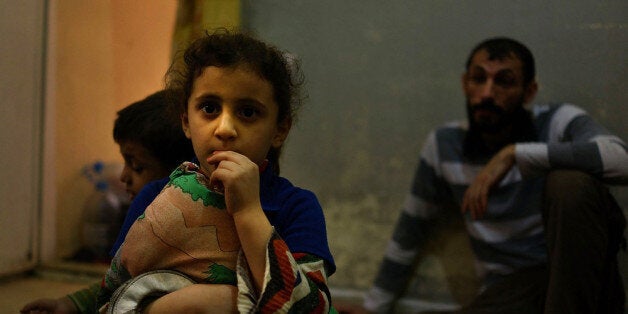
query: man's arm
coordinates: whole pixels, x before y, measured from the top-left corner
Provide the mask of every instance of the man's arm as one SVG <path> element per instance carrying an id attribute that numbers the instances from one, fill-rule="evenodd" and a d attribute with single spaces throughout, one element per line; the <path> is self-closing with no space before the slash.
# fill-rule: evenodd
<path id="1" fill-rule="evenodd" d="M 553 169 L 575 169 L 591 174 L 607 183 L 628 184 L 628 154 L 625 142 L 605 129 L 581 109 L 572 105 L 566 104 L 558 108 L 550 120 L 547 142 L 527 143 L 517 143 L 506 146 L 492 158 L 475 179 L 465 193 L 462 208 L 462 212 L 470 211 L 474 219 L 481 217 L 486 210 L 487 199 L 491 189 L 498 184 L 507 172 L 516 164 L 524 178 L 543 175 Z"/>
<path id="2" fill-rule="evenodd" d="M 505 147 L 492 158 L 476 177 L 472 183 L 467 189 L 464 194 L 461 209 L 462 213 L 469 211 L 473 220 L 482 217 L 486 211 L 488 200 L 488 195 L 491 189 L 498 184 L 515 163 L 515 145 L 512 144 Z"/>
<path id="3" fill-rule="evenodd" d="M 573 105 L 565 104 L 558 108 L 551 119 L 548 131 L 548 141 L 544 143 L 517 143 L 515 151 L 516 163 L 524 177 L 543 175 L 552 169 L 575 169 L 591 174 L 607 183 L 622 184 L 628 184 L 628 156 L 626 143 L 621 139 L 596 122 L 583 110 Z"/>

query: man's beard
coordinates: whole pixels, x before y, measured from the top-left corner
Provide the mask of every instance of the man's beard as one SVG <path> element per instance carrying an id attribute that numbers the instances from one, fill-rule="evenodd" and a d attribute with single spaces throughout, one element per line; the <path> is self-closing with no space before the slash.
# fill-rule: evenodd
<path id="1" fill-rule="evenodd" d="M 470 130 L 481 133 L 494 134 L 498 133 L 512 124 L 517 114 L 517 109 L 522 108 L 522 104 L 518 105 L 512 112 L 508 112 L 495 104 L 493 100 L 486 100 L 476 105 L 471 106 L 467 99 L 467 112 Z M 478 119 L 476 117 L 476 113 L 481 110 L 491 113 L 494 117 L 485 117 Z"/>
<path id="2" fill-rule="evenodd" d="M 472 107 L 467 99 L 467 113 L 469 125 L 469 129 L 466 135 L 463 149 L 465 156 L 472 158 L 487 157 L 491 156 L 505 146 L 512 143 L 536 141 L 537 138 L 536 129 L 530 112 L 523 107 L 523 98 L 511 113 L 498 106 L 491 100 L 485 101 Z M 482 134 L 497 134 L 501 132 L 509 132 L 505 141 L 497 147 L 492 148 L 487 145 L 482 138 Z M 480 120 L 476 120 L 475 114 L 478 110 L 484 110 L 491 113 L 496 117 L 485 117 Z"/>

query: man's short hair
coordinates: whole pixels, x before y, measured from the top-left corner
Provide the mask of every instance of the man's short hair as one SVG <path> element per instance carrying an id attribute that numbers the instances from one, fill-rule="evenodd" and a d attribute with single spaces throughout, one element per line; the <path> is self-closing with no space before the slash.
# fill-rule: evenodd
<path id="1" fill-rule="evenodd" d="M 534 58 L 530 50 L 523 44 L 513 39 L 505 37 L 497 37 L 493 38 L 490 38 L 478 44 L 469 55 L 466 64 L 466 70 L 468 70 L 474 55 L 481 50 L 485 50 L 489 55 L 489 60 L 503 60 L 513 55 L 522 62 L 522 68 L 524 85 L 527 85 L 533 81 L 535 77 L 535 63 Z"/>

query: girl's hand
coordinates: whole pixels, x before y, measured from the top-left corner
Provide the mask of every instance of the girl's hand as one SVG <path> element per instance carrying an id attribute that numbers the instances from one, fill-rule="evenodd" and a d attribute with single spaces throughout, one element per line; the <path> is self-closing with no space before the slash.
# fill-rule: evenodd
<path id="1" fill-rule="evenodd" d="M 246 257 L 253 279 L 254 284 L 258 291 L 262 291 L 266 262 L 266 250 L 268 241 L 272 233 L 272 228 L 261 207 L 260 194 L 260 178 L 258 165 L 245 156 L 231 151 L 221 151 L 215 153 L 207 159 L 208 164 L 216 166 L 210 177 L 210 185 L 222 186 L 228 213 L 233 217 L 242 249 Z"/>
<path id="2" fill-rule="evenodd" d="M 210 176 L 210 185 L 220 187 L 223 191 L 228 213 L 234 215 L 242 211 L 258 209 L 262 207 L 259 196 L 259 167 L 247 157 L 241 154 L 231 151 L 217 151 L 207 159 L 208 163 L 215 166 L 215 169 Z"/>

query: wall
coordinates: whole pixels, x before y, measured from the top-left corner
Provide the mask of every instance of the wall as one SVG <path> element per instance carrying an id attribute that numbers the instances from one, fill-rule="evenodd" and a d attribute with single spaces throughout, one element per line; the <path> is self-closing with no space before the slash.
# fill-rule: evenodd
<path id="1" fill-rule="evenodd" d="M 0 177 L 4 178 L 0 184 L 0 249 L 0 275 L 11 274 L 34 267 L 37 261 L 38 233 L 37 225 L 39 220 L 41 168 L 43 99 L 44 91 L 44 32 L 46 6 L 44 2 L 35 0 L 16 2 L 0 1 L 0 52 L 0 152 Z"/>
<path id="2" fill-rule="evenodd" d="M 55 255 L 59 257 L 67 257 L 73 254 L 79 246 L 81 213 L 83 204 L 93 188 L 80 176 L 80 167 L 96 160 L 122 162 L 112 136 L 113 123 L 117 111 L 129 104 L 163 88 L 163 77 L 170 63 L 170 43 L 175 17 L 176 1 L 167 0 L 151 1 L 98 0 L 94 1 L 65 0 L 51 2 L 49 63 L 48 109 L 53 116 L 48 124 L 47 132 L 53 135 L 54 146 L 48 150 L 47 161 L 55 170 L 46 177 L 54 177 L 55 182 L 47 187 L 56 191 L 46 198 L 56 204 L 56 224 L 50 229 L 56 229 L 57 237 Z"/>
<path id="3" fill-rule="evenodd" d="M 599 121 L 624 139 L 628 139 L 628 125 L 624 120 L 628 97 L 626 52 L 628 47 L 626 16 L 628 5 L 625 1 L 457 1 L 453 0 L 433 1 L 337 1 L 331 0 L 305 1 L 243 0 L 243 22 L 261 37 L 291 52 L 301 59 L 309 97 L 290 136 L 282 163 L 282 173 L 296 184 L 312 190 L 318 195 L 325 211 L 331 248 L 338 265 L 338 272 L 329 280 L 333 286 L 365 289 L 370 285 L 406 193 L 409 188 L 420 149 L 429 130 L 448 120 L 464 118 L 464 102 L 460 80 L 467 54 L 476 43 L 490 36 L 507 35 L 527 43 L 537 58 L 540 91 L 536 102 L 559 101 L 572 102 L 586 109 Z M 443 260 L 429 259 L 421 267 L 424 281 L 414 287 L 416 294 L 426 295 L 443 293 Z M 464 236 L 454 234 L 450 260 L 459 256 L 457 251 L 465 242 Z M 625 187 L 616 191 L 624 208 L 628 208 L 628 194 Z M 436 245 L 446 247 L 452 243 L 448 241 Z M 469 273 L 462 269 L 460 276 Z"/>

